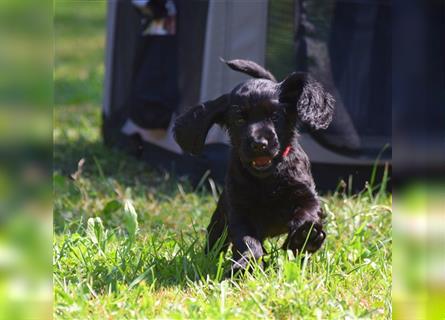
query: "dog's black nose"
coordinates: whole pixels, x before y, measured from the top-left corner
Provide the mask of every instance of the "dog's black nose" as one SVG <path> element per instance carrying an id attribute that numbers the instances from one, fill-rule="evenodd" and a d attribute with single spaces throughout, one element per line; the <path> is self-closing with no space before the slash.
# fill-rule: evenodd
<path id="1" fill-rule="evenodd" d="M 268 141 L 264 138 L 259 138 L 261 139 L 257 139 L 251 142 L 251 148 L 255 151 L 262 151 L 266 150 L 268 143 Z"/>

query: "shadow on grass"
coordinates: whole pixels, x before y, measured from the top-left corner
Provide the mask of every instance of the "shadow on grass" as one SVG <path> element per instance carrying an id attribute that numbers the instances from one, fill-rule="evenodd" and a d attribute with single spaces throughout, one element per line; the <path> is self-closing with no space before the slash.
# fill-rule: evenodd
<path id="1" fill-rule="evenodd" d="M 55 143 L 54 148 L 54 171 L 59 172 L 62 176 L 68 177 L 77 171 L 79 162 L 83 158 L 85 161 L 82 170 L 81 175 L 86 178 L 96 181 L 104 180 L 110 178 L 114 179 L 118 183 L 126 187 L 130 187 L 136 184 L 143 184 L 149 187 L 154 187 L 162 189 L 162 192 L 169 192 L 170 188 L 163 188 L 167 182 L 175 185 L 181 179 L 171 174 L 151 167 L 143 161 L 122 151 L 107 147 L 100 141 L 92 143 L 80 138 L 74 143 Z M 185 182 L 182 178 L 180 182 Z M 161 180 L 164 183 L 160 184 Z"/>
<path id="2" fill-rule="evenodd" d="M 195 283 L 200 281 L 205 282 L 209 280 L 221 281 L 227 275 L 226 272 L 230 269 L 231 261 L 228 257 L 231 253 L 230 249 L 221 253 L 221 247 L 225 241 L 222 238 L 208 254 L 204 253 L 204 247 L 200 245 L 205 243 L 205 236 L 201 236 L 196 232 L 187 236 L 181 233 L 179 239 L 173 239 L 174 246 L 173 257 L 165 257 L 165 255 L 158 254 L 159 250 L 153 250 L 154 254 L 146 266 L 144 271 L 131 282 L 130 287 L 134 286 L 143 280 L 154 285 L 156 289 L 161 287 L 163 288 L 175 286 L 188 287 L 191 282 Z M 159 244 L 152 243 L 152 248 L 159 248 Z"/>
<path id="3" fill-rule="evenodd" d="M 100 141 L 92 143 L 80 138 L 74 143 L 56 143 L 54 147 L 54 171 L 61 176 L 67 177 L 76 171 L 80 159 L 85 159 L 85 164 L 81 173 L 82 181 L 75 181 L 65 178 L 61 186 L 55 183 L 56 200 L 54 214 L 54 232 L 62 237 L 59 248 L 55 253 L 55 257 L 60 256 L 67 268 L 61 277 L 72 283 L 76 283 L 87 288 L 89 280 L 96 292 L 105 292 L 110 289 L 117 292 L 124 285 L 134 288 L 142 282 L 152 285 L 156 288 L 178 286 L 185 287 L 190 281 L 195 282 L 209 278 L 214 279 L 218 277 L 218 260 L 214 255 L 206 256 L 202 250 L 206 232 L 199 226 L 189 228 L 188 225 L 176 220 L 177 227 L 174 231 L 167 226 L 166 218 L 171 218 L 169 213 L 146 217 L 142 215 L 139 222 L 145 229 L 139 233 L 142 237 L 133 242 L 129 241 L 122 227 L 124 223 L 121 214 L 101 212 L 98 214 L 90 211 L 97 199 L 105 203 L 116 196 L 108 180 L 112 179 L 124 188 L 136 186 L 132 189 L 133 197 L 142 207 L 147 198 L 147 192 L 152 192 L 161 204 L 163 197 L 175 198 L 178 194 L 178 177 L 162 175 L 140 160 L 124 153 L 104 146 Z M 104 240 L 106 244 L 105 254 L 100 253 L 98 245 L 92 242 L 86 230 L 86 220 L 92 214 L 102 217 L 105 229 L 111 231 L 112 238 Z M 64 218 L 65 212 L 71 212 L 72 218 Z M 80 249 L 84 258 L 77 258 Z M 77 269 L 71 271 L 69 265 Z M 81 234 L 73 238 L 74 233 Z M 82 183 L 89 183 L 88 188 Z M 75 263 L 68 261 L 75 259 Z M 187 184 L 183 187 L 187 190 Z"/>
<path id="4" fill-rule="evenodd" d="M 134 279 L 129 286 L 134 287 L 141 279 L 148 283 L 154 284 L 155 289 L 172 287 L 177 286 L 186 287 L 192 282 L 206 281 L 208 279 L 220 281 L 222 278 L 225 270 L 227 270 L 229 263 L 228 259 L 222 260 L 220 265 L 216 256 L 208 256 L 201 252 L 188 253 L 180 252 L 170 259 L 159 257 L 152 261 L 146 270 Z"/>
<path id="5" fill-rule="evenodd" d="M 65 282 L 84 287 L 88 292 L 90 287 L 99 293 L 114 292 L 134 289 L 140 285 L 148 286 L 155 290 L 172 287 L 189 287 L 191 283 L 205 282 L 209 279 L 219 281 L 223 278 L 224 271 L 228 270 L 230 261 L 214 253 L 205 254 L 200 242 L 205 240 L 195 234 L 192 239 L 159 239 L 155 236 L 148 240 L 144 246 L 139 246 L 134 243 L 119 243 L 115 250 L 105 250 L 100 252 L 97 246 L 88 239 L 83 238 L 78 240 L 68 239 L 69 244 L 55 251 L 56 265 L 58 261 L 58 254 L 62 253 L 64 257 L 71 256 L 70 250 L 78 252 L 82 251 L 83 258 L 78 260 L 76 264 L 70 266 L 76 270 L 64 269 L 62 274 L 58 274 L 57 278 L 63 278 Z"/>
<path id="6" fill-rule="evenodd" d="M 122 214 L 116 215 L 115 211 L 120 210 L 124 199 L 132 199 L 138 209 L 144 212 L 156 210 L 157 215 L 150 215 L 150 219 L 143 221 L 150 224 L 159 223 L 166 226 L 177 225 L 178 221 L 171 216 L 168 211 L 180 205 L 178 201 L 194 190 L 189 180 L 185 177 L 179 177 L 173 173 L 153 168 L 141 159 L 128 155 L 122 151 L 111 149 L 98 142 L 91 143 L 81 138 L 74 143 L 55 143 L 54 148 L 54 230 L 58 234 L 70 231 L 83 230 L 88 217 L 102 216 L 107 227 L 113 227 L 122 225 Z M 194 191 L 209 194 L 202 187 Z M 179 221 L 183 223 L 185 218 L 181 217 Z M 83 162 L 81 170 L 78 165 Z M 202 202 L 195 199 L 190 201 Z"/>

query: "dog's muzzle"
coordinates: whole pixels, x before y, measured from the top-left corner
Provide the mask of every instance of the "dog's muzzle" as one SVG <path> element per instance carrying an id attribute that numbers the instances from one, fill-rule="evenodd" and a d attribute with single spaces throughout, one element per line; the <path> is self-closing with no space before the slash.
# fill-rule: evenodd
<path id="1" fill-rule="evenodd" d="M 258 156 L 260 157 L 255 157 L 250 163 L 251 166 L 255 169 L 261 171 L 269 169 L 272 165 L 273 157 L 269 156 Z"/>

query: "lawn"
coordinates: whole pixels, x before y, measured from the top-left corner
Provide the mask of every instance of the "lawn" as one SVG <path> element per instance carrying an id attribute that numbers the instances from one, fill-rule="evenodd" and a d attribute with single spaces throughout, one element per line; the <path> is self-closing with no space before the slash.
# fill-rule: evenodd
<path id="1" fill-rule="evenodd" d="M 215 197 L 203 187 L 193 190 L 187 182 L 166 173 L 158 173 L 136 160 L 104 147 L 100 137 L 102 79 L 104 74 L 105 1 L 65 1 L 55 3 L 55 69 L 54 150 L 54 251 L 53 256 L 54 278 L 54 315 L 56 319 L 222 319 L 289 319 L 391 318 L 391 195 L 385 191 L 384 184 L 372 183 L 359 194 L 349 194 L 346 187 L 322 198 L 327 215 L 327 242 L 320 251 L 302 262 L 291 254 L 277 249 L 284 239 L 275 239 L 266 243 L 268 267 L 264 270 L 254 265 L 254 271 L 237 279 L 221 280 L 221 274 L 230 262 L 227 257 L 205 256 L 203 252 L 205 229 L 215 205 Z M 75 179 L 67 178 L 74 173 Z"/>

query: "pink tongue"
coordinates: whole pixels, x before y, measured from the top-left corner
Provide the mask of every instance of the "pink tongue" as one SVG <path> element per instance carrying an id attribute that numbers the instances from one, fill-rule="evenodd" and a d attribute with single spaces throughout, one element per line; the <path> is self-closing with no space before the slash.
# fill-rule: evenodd
<path id="1" fill-rule="evenodd" d="M 264 166 L 268 164 L 271 159 L 270 157 L 264 156 L 263 157 L 259 157 L 254 159 L 255 164 L 258 166 Z"/>

